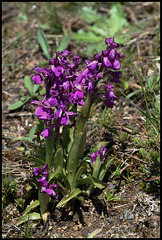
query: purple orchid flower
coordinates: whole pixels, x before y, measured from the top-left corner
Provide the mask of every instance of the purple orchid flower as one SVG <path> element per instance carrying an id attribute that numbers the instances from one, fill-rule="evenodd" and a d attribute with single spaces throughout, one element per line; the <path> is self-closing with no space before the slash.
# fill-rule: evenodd
<path id="1" fill-rule="evenodd" d="M 41 175 L 43 176 L 39 179 L 37 181 L 41 188 L 42 192 L 46 192 L 48 194 L 53 196 L 57 199 L 58 199 L 55 192 L 57 188 L 57 185 L 55 184 L 50 184 L 48 189 L 47 187 L 48 185 L 48 177 L 49 173 L 47 172 L 47 168 L 48 166 L 46 162 L 41 168 L 39 168 L 35 167 L 33 171 L 35 175 L 36 176 Z"/>
<path id="2" fill-rule="evenodd" d="M 56 189 L 58 187 L 52 187 L 50 184 L 49 188 L 46 188 L 44 185 L 42 188 L 42 192 L 44 192 L 48 194 L 48 195 L 52 195 L 53 196 L 57 199 L 58 199 L 55 192 L 52 188 Z M 56 186 L 57 186 L 57 185 L 56 184 Z"/>
<path id="3" fill-rule="evenodd" d="M 42 83 L 43 81 L 43 79 L 41 75 L 40 74 L 36 74 L 36 75 L 32 77 L 32 79 L 36 85 L 38 85 Z"/>
<path id="4" fill-rule="evenodd" d="M 90 155 L 90 159 L 93 165 L 95 163 L 98 156 L 99 154 L 100 158 L 100 162 L 101 161 L 106 157 L 107 153 L 107 149 L 102 145 L 100 149 L 101 150 L 96 151 L 98 152 L 94 152 Z"/>
<path id="5" fill-rule="evenodd" d="M 114 37 L 112 38 L 105 38 L 106 50 L 102 50 L 100 54 L 95 53 L 92 61 L 88 60 L 85 60 L 86 66 L 83 70 L 77 70 L 81 62 L 78 55 L 74 54 L 72 58 L 71 62 L 69 62 L 68 57 L 70 56 L 71 52 L 67 50 L 61 51 L 63 52 L 57 51 L 56 53 L 56 57 L 49 60 L 50 68 L 46 67 L 43 69 L 39 67 L 35 67 L 33 71 L 37 74 L 31 78 L 35 84 L 41 84 L 43 81 L 46 91 L 46 95 L 42 101 L 37 101 L 35 100 L 31 103 L 37 105 L 37 110 L 36 108 L 35 114 L 39 119 L 43 121 L 46 127 L 42 133 L 41 133 L 44 138 L 49 138 L 51 135 L 51 129 L 56 126 L 69 125 L 69 117 L 75 117 L 76 113 L 68 111 L 70 104 L 76 104 L 84 107 L 84 99 L 87 94 L 91 93 L 95 97 L 100 97 L 104 98 L 104 102 L 107 107 L 111 108 L 115 105 L 114 101 L 116 97 L 113 91 L 113 85 L 107 85 L 106 81 L 102 85 L 103 92 L 105 93 L 101 92 L 101 87 L 97 84 L 102 78 L 103 70 L 107 71 L 107 74 L 111 76 L 110 82 L 120 83 L 119 79 L 122 75 L 120 71 L 115 71 L 120 69 L 120 61 L 119 59 L 124 57 L 124 55 L 117 52 L 116 47 L 117 49 L 120 45 L 114 41 Z"/>

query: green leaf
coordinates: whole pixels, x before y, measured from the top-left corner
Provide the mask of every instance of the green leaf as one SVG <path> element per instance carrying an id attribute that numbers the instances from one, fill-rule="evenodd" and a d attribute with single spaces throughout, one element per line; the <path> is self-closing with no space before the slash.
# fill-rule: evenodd
<path id="1" fill-rule="evenodd" d="M 26 157 L 21 159 L 27 161 L 37 164 L 35 165 L 38 167 L 42 167 L 44 164 L 45 163 L 42 159 L 35 157 L 29 156 L 31 157 Z"/>
<path id="2" fill-rule="evenodd" d="M 50 58 L 49 49 L 48 43 L 46 38 L 43 32 L 44 31 L 38 30 L 37 34 L 38 40 L 39 43 L 43 51 L 44 56 L 48 59 Z"/>
<path id="3" fill-rule="evenodd" d="M 23 96 L 19 99 L 23 102 L 27 100 L 26 99 L 29 97 L 27 96 Z"/>
<path id="4" fill-rule="evenodd" d="M 56 172 L 62 172 L 63 166 L 63 160 L 64 162 L 63 153 L 63 149 L 60 147 L 56 152 L 54 158 L 54 168 Z"/>
<path id="5" fill-rule="evenodd" d="M 28 138 L 28 141 L 33 142 L 32 140 L 34 136 L 37 126 L 35 126 L 30 130 Z"/>
<path id="6" fill-rule="evenodd" d="M 126 26 L 129 26 L 129 24 L 125 17 L 122 7 L 123 6 L 119 3 L 114 3 L 109 12 L 110 16 L 108 20 L 109 30 L 109 32 L 112 36 L 119 31 L 121 31 L 122 28 Z"/>
<path id="7" fill-rule="evenodd" d="M 123 44 L 128 42 L 129 40 L 130 42 L 131 36 L 125 36 L 121 35 L 123 36 L 117 36 L 114 38 L 115 42 L 120 43 L 118 44 Z"/>
<path id="8" fill-rule="evenodd" d="M 89 178 L 91 178 L 93 183 L 96 187 L 100 189 L 105 188 L 106 185 L 107 184 L 93 176 L 89 176 Z"/>
<path id="9" fill-rule="evenodd" d="M 34 213 L 27 214 L 20 217 L 17 222 L 17 225 L 19 225 L 27 221 L 32 220 L 37 220 L 41 219 L 41 215 L 39 213 L 33 212 Z"/>
<path id="10" fill-rule="evenodd" d="M 36 121 L 39 133 L 41 133 L 44 129 L 44 122 L 42 120 L 38 119 L 37 115 L 36 117 Z"/>
<path id="11" fill-rule="evenodd" d="M 90 109 L 92 102 L 92 94 L 89 93 L 86 99 L 83 109 L 83 117 L 85 117 L 89 116 Z"/>
<path id="12" fill-rule="evenodd" d="M 102 29 L 102 28 L 95 25 L 91 26 L 87 26 L 88 29 L 96 34 L 101 36 L 105 38 L 107 35 L 104 29 Z"/>
<path id="13" fill-rule="evenodd" d="M 108 167 L 112 161 L 115 157 L 116 156 L 113 156 L 107 159 L 101 164 L 100 169 L 99 178 L 101 181 L 104 177 L 108 168 Z"/>
<path id="14" fill-rule="evenodd" d="M 28 147 L 32 147 L 37 155 L 39 155 L 37 156 L 43 160 L 45 160 L 46 152 L 45 148 L 42 147 L 38 145 L 34 144 L 30 142 L 26 142 L 28 143 L 26 144 L 30 146 Z"/>
<path id="15" fill-rule="evenodd" d="M 85 32 L 84 30 L 80 29 L 77 33 L 73 32 L 72 33 L 72 38 L 77 41 L 83 40 L 84 42 L 88 43 L 99 42 L 103 40 L 103 37 L 97 36 L 92 32 Z"/>
<path id="16" fill-rule="evenodd" d="M 68 178 L 71 185 L 72 187 L 73 177 L 76 172 L 77 167 L 78 169 L 79 160 L 83 155 L 86 143 L 86 133 L 85 133 L 82 132 L 77 135 L 76 135 L 71 148 L 67 159 L 67 168 L 66 168 L 68 172 Z"/>
<path id="17" fill-rule="evenodd" d="M 39 28 L 46 30 L 50 30 L 50 26 L 47 24 L 42 24 L 38 26 L 41 27 Z"/>
<path id="18" fill-rule="evenodd" d="M 61 42 L 58 48 L 57 47 L 57 51 L 62 51 L 66 49 L 70 41 L 71 36 L 68 34 L 69 35 L 65 35 L 61 41 Z"/>
<path id="19" fill-rule="evenodd" d="M 62 180 L 64 182 L 67 189 L 70 189 L 70 184 L 67 177 L 62 173 L 60 172 L 51 172 L 49 176 L 49 182 L 53 179 L 57 180 L 61 182 Z"/>
<path id="20" fill-rule="evenodd" d="M 45 95 L 46 91 L 46 89 L 44 88 L 40 91 L 40 95 Z"/>
<path id="21" fill-rule="evenodd" d="M 63 195 L 61 196 L 65 196 L 69 193 L 69 189 L 68 189 L 62 185 L 58 180 L 57 183 L 57 187 L 58 191 Z"/>
<path id="22" fill-rule="evenodd" d="M 130 94 L 127 95 L 128 98 L 132 98 L 131 97 L 142 92 L 142 89 L 139 89 L 135 91 L 130 93 Z"/>
<path id="23" fill-rule="evenodd" d="M 22 99 L 24 100 L 20 100 L 14 103 L 9 106 L 8 107 L 9 112 L 10 110 L 14 110 L 19 108 L 25 104 L 29 99 L 30 99 L 32 98 L 27 96 L 24 98 Z"/>
<path id="24" fill-rule="evenodd" d="M 112 128 L 107 126 L 104 122 L 100 123 L 107 129 L 111 132 L 117 135 L 121 134 L 120 133 Z"/>
<path id="25" fill-rule="evenodd" d="M 53 171 L 55 172 L 51 172 L 49 176 L 49 181 L 48 179 L 49 183 L 53 178 L 57 178 L 57 176 L 61 175 L 59 174 L 63 175 L 64 174 L 60 173 Z"/>
<path id="26" fill-rule="evenodd" d="M 50 169 L 52 165 L 53 156 L 52 156 L 54 149 L 54 130 L 50 130 L 52 131 L 52 133 L 50 137 L 45 139 L 45 143 L 46 159 L 45 161 L 48 165 L 48 169 Z"/>
<path id="27" fill-rule="evenodd" d="M 40 86 L 41 85 L 38 85 L 34 84 L 33 91 L 33 93 L 36 93 Z"/>
<path id="28" fill-rule="evenodd" d="M 22 141 L 27 139 L 27 137 L 17 137 L 12 140 L 14 141 Z"/>
<path id="29" fill-rule="evenodd" d="M 81 166 L 77 171 L 74 177 L 73 182 L 73 188 L 75 189 L 77 186 L 77 182 L 80 177 L 82 173 L 85 168 L 85 166 Z"/>
<path id="30" fill-rule="evenodd" d="M 64 207 L 66 203 L 70 201 L 70 200 L 75 198 L 76 196 L 82 192 L 78 187 L 77 189 L 75 189 L 68 195 L 63 198 L 56 206 L 57 207 L 61 206 Z"/>
<path id="31" fill-rule="evenodd" d="M 83 6 L 79 12 L 79 16 L 85 20 L 83 21 L 85 21 L 90 24 L 91 24 L 99 20 L 102 16 L 101 14 L 97 14 L 97 13 L 96 9 L 91 8 L 93 7 Z"/>
<path id="32" fill-rule="evenodd" d="M 78 186 L 81 185 L 88 184 L 89 185 L 93 184 L 94 185 L 98 188 L 103 189 L 101 188 L 105 188 L 106 184 L 102 181 L 92 176 L 87 176 L 89 177 L 83 178 L 78 179 Z"/>
<path id="33" fill-rule="evenodd" d="M 100 159 L 100 155 L 98 155 L 94 164 L 93 165 L 93 176 L 97 178 L 98 176 L 98 175 L 100 168 L 101 163 Z"/>
<path id="34" fill-rule="evenodd" d="M 28 91 L 31 96 L 33 93 L 33 86 L 31 80 L 29 76 L 25 76 L 24 80 L 24 84 Z"/>
<path id="35" fill-rule="evenodd" d="M 76 135 L 77 135 L 82 132 L 85 131 L 87 125 L 90 112 L 92 103 L 92 95 L 90 92 L 87 96 L 86 100 L 81 112 L 78 123 L 76 131 Z"/>
<path id="36" fill-rule="evenodd" d="M 30 212 L 34 209 L 40 205 L 39 202 L 39 200 L 36 200 L 30 204 L 26 209 L 23 214 L 23 216 Z"/>
<path id="37" fill-rule="evenodd" d="M 97 44 L 95 43 L 90 43 L 92 44 L 87 44 L 87 53 L 90 55 L 94 54 L 96 52 L 97 48 Z M 104 45 L 105 45 L 105 44 L 104 43 Z"/>
<path id="38" fill-rule="evenodd" d="M 69 153 L 70 150 L 74 139 L 74 127 L 71 127 L 71 129 L 68 125 L 64 125 L 63 127 L 62 136 L 61 134 L 62 140 L 62 144 L 61 144 L 63 148 L 65 154 Z"/>
<path id="39" fill-rule="evenodd" d="M 50 195 L 46 193 L 38 191 L 38 196 L 40 207 L 41 215 L 42 215 L 47 212 L 49 200 L 50 200 Z"/>

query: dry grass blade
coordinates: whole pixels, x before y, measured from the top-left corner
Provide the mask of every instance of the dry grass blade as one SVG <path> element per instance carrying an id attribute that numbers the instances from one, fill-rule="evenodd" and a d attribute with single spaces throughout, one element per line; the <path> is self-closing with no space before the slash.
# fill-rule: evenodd
<path id="1" fill-rule="evenodd" d="M 97 229 L 90 234 L 89 234 L 87 238 L 92 238 L 98 234 L 102 229 L 102 228 L 99 229 L 98 227 Z"/>

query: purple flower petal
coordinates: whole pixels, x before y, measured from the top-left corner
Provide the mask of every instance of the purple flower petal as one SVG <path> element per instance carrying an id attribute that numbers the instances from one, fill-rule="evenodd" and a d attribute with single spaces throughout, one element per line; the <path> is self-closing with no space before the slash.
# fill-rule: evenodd
<path id="1" fill-rule="evenodd" d="M 122 72 L 120 71 L 116 72 L 111 72 L 112 78 L 110 81 L 111 82 L 120 83 L 120 82 L 119 78 L 122 77 Z"/>
<path id="2" fill-rule="evenodd" d="M 97 62 L 96 60 L 92 62 L 87 65 L 87 67 L 88 69 L 93 71 L 96 70 L 96 66 L 98 65 L 98 60 Z"/>
<path id="3" fill-rule="evenodd" d="M 42 172 L 47 170 L 48 169 L 48 165 L 49 164 L 45 163 L 44 164 L 40 169 Z"/>
<path id="4" fill-rule="evenodd" d="M 51 121 L 53 112 L 52 109 L 47 108 L 39 106 L 38 106 L 35 112 L 35 115 L 39 117 L 39 119 L 44 120 L 46 120 Z"/>
<path id="5" fill-rule="evenodd" d="M 120 58 L 124 58 L 124 54 L 119 53 L 116 55 Z"/>
<path id="6" fill-rule="evenodd" d="M 113 67 L 112 66 L 112 64 L 109 60 L 108 57 L 104 57 L 103 60 L 104 65 L 109 68 Z"/>
<path id="7" fill-rule="evenodd" d="M 56 197 L 56 193 L 51 189 L 47 189 L 47 188 L 43 186 L 42 189 L 42 191 L 48 194 L 54 196 L 57 200 L 58 198 Z"/>
<path id="8" fill-rule="evenodd" d="M 35 66 L 34 71 L 36 74 L 41 74 L 43 72 L 42 68 L 38 67 L 36 67 Z"/>
<path id="9" fill-rule="evenodd" d="M 47 138 L 51 138 L 49 137 L 53 134 L 52 133 L 49 129 L 50 128 L 46 128 L 45 130 L 41 132 L 41 135 L 46 139 Z"/>
<path id="10" fill-rule="evenodd" d="M 58 104 L 58 100 L 54 97 L 53 96 L 48 100 L 51 107 L 52 106 L 57 106 Z"/>
<path id="11" fill-rule="evenodd" d="M 95 163 L 97 156 L 95 152 L 93 152 L 90 156 L 90 158 L 93 164 L 94 163 Z"/>
<path id="12" fill-rule="evenodd" d="M 38 85 L 42 83 L 43 79 L 41 75 L 37 74 L 36 75 L 32 77 L 32 79 L 36 85 Z"/>
<path id="13" fill-rule="evenodd" d="M 106 45 L 109 45 L 113 43 L 114 41 L 114 37 L 112 38 L 106 38 L 105 41 Z"/>
<path id="14" fill-rule="evenodd" d="M 39 101 L 35 100 L 34 100 L 30 103 L 32 104 L 39 105 L 39 106 L 43 104 Z"/>
<path id="15" fill-rule="evenodd" d="M 47 179 L 46 181 L 46 176 L 45 178 L 44 176 L 40 179 L 36 181 L 42 185 L 42 186 L 46 187 L 48 184 Z"/>
<path id="16" fill-rule="evenodd" d="M 57 188 L 57 184 L 50 184 L 49 187 L 50 188 L 52 189 L 52 187 L 55 191 Z"/>
<path id="17" fill-rule="evenodd" d="M 115 59 L 116 51 L 113 49 L 112 49 L 109 54 L 109 56 L 110 60 L 114 60 Z"/>
<path id="18" fill-rule="evenodd" d="M 36 176 L 40 174 L 40 169 L 36 167 L 34 167 L 33 171 L 35 175 Z"/>
<path id="19" fill-rule="evenodd" d="M 88 84 L 88 92 L 92 92 L 90 93 L 94 92 L 95 88 L 95 84 L 94 81 L 89 81 Z"/>
<path id="20" fill-rule="evenodd" d="M 61 125 L 68 125 L 69 121 L 69 117 L 67 113 L 66 112 L 62 115 L 61 120 Z"/>
<path id="21" fill-rule="evenodd" d="M 113 63 L 113 68 L 116 70 L 120 69 L 120 61 L 116 59 Z"/>
<path id="22" fill-rule="evenodd" d="M 61 117 L 63 111 L 61 110 L 63 109 L 58 109 L 54 114 L 54 118 L 57 119 Z"/>
<path id="23" fill-rule="evenodd" d="M 62 51 L 61 55 L 64 57 L 66 57 L 70 55 L 71 53 L 71 52 L 67 50 L 63 50 L 65 51 Z"/>

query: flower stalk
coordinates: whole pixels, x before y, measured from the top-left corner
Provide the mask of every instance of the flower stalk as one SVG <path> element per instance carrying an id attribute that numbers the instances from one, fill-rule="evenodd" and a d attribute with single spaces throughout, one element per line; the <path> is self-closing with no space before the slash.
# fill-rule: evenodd
<path id="1" fill-rule="evenodd" d="M 48 170 L 50 170 L 52 166 L 53 159 L 52 155 L 54 148 L 54 132 L 52 129 L 52 133 L 50 137 L 45 139 L 45 143 L 46 157 L 45 162 L 46 162 L 48 166 Z"/>
<path id="2" fill-rule="evenodd" d="M 87 96 L 86 100 L 81 113 L 77 127 L 76 134 L 77 135 L 82 132 L 84 132 L 87 125 L 88 120 L 89 116 L 92 103 L 92 95 L 90 92 Z"/>

